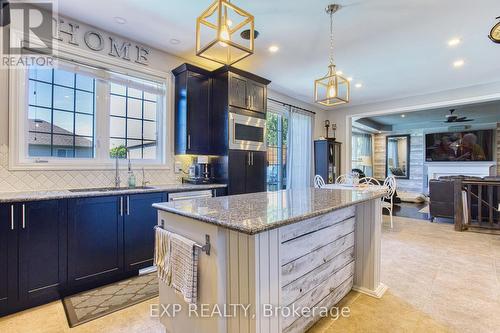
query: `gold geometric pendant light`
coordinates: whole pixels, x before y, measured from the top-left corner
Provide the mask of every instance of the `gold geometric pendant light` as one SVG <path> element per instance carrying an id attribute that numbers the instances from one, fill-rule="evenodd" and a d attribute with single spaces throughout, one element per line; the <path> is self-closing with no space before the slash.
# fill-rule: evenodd
<path id="1" fill-rule="evenodd" d="M 229 2 L 231 0 L 216 0 L 197 18 L 196 33 L 196 55 L 226 65 L 231 65 L 253 54 L 254 52 L 254 42 L 255 38 L 254 21 L 254 16 Z"/>
<path id="2" fill-rule="evenodd" d="M 315 80 L 314 95 L 315 102 L 327 106 L 332 106 L 349 103 L 350 91 L 350 82 L 345 78 L 337 73 L 333 58 L 333 14 L 340 9 L 340 5 L 332 4 L 326 8 L 326 12 L 330 15 L 330 63 L 328 66 L 328 73 L 323 77 Z"/>

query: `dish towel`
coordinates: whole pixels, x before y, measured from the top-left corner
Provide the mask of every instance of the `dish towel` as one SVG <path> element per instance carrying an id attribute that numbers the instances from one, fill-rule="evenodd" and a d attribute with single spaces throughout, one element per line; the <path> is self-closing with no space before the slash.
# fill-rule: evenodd
<path id="1" fill-rule="evenodd" d="M 168 231 L 158 227 L 155 230 L 155 263 L 157 267 L 158 276 L 159 280 L 171 287 L 178 293 L 182 295 L 185 301 L 189 304 L 196 304 L 197 300 L 198 264 L 198 249 L 195 245 L 196 243 L 180 235 Z"/>

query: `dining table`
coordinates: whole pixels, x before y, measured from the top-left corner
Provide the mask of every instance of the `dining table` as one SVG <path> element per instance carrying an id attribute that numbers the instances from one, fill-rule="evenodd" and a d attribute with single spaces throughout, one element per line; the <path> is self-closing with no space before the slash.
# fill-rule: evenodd
<path id="1" fill-rule="evenodd" d="M 346 190 L 359 191 L 370 192 L 387 191 L 388 187 L 383 185 L 363 184 L 364 183 L 358 184 L 346 184 L 337 183 L 333 184 L 326 184 L 320 188 L 327 189 L 335 189 Z"/>

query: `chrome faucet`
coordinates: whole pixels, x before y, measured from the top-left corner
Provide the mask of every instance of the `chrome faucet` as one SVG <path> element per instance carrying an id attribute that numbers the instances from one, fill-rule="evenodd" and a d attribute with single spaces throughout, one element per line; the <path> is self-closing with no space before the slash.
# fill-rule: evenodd
<path id="1" fill-rule="evenodd" d="M 148 183 L 149 184 L 151 182 L 147 181 L 146 182 L 145 174 L 145 170 L 143 166 L 142 171 L 142 187 L 146 187 Z"/>
<path id="2" fill-rule="evenodd" d="M 117 153 L 115 157 L 115 187 L 118 188 L 120 187 L 121 183 L 119 172 L 119 154 Z"/>

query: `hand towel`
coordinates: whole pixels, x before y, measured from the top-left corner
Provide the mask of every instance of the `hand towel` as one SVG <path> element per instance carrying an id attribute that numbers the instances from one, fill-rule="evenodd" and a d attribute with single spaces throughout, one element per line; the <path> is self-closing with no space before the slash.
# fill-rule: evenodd
<path id="1" fill-rule="evenodd" d="M 158 278 L 172 288 L 178 293 L 182 295 L 185 301 L 189 304 L 194 304 L 197 302 L 198 262 L 198 249 L 195 245 L 196 243 L 182 236 L 157 227 L 156 232 L 155 261 L 158 268 Z"/>

